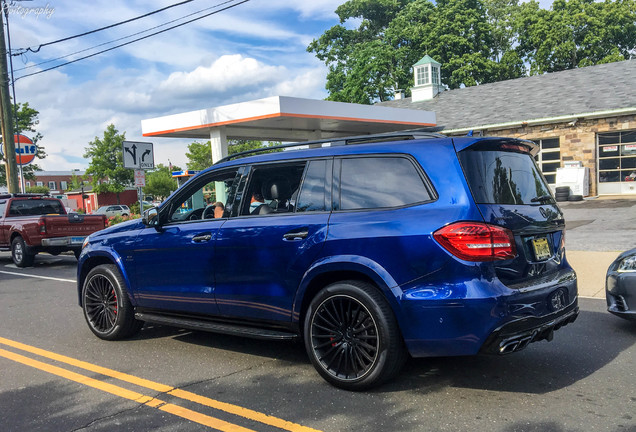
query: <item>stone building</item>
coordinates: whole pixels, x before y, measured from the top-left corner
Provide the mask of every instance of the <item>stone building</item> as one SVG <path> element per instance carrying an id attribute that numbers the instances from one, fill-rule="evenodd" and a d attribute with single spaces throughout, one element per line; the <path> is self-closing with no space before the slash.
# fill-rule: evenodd
<path id="1" fill-rule="evenodd" d="M 380 103 L 379 105 L 436 112 L 438 126 L 443 127 L 442 133 L 449 135 L 473 135 L 517 137 L 536 141 L 541 148 L 537 161 L 549 183 L 555 185 L 557 169 L 568 161 L 580 161 L 590 172 L 590 195 L 636 194 L 636 77 L 636 59 L 594 66 L 446 91 L 441 80 L 441 65 L 427 55 L 414 66 L 414 85 L 411 98 L 404 98 L 402 93 L 396 93 L 395 100 Z"/>

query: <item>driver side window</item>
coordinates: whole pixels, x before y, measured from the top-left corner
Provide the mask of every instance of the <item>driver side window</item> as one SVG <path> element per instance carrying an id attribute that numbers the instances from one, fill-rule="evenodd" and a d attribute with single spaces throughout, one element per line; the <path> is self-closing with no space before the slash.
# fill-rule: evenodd
<path id="1" fill-rule="evenodd" d="M 237 175 L 237 169 L 221 172 L 219 173 L 211 173 L 193 180 L 193 184 L 184 187 L 184 192 L 187 191 L 181 198 L 174 201 L 171 205 L 168 219 L 168 223 L 175 222 L 186 222 L 225 218 L 229 216 L 228 206 L 230 197 L 230 190 Z"/>

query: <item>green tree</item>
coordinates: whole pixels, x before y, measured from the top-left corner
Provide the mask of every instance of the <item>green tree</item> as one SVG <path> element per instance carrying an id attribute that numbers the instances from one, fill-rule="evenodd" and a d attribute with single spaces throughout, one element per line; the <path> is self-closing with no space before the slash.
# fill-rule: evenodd
<path id="1" fill-rule="evenodd" d="M 35 129 L 39 122 L 38 118 L 39 112 L 29 106 L 28 102 L 25 103 L 19 103 L 16 105 L 17 111 L 17 121 L 15 126 L 16 134 L 19 130 L 22 134 L 26 133 L 36 146 L 43 136 Z M 22 169 L 25 179 L 31 180 L 35 180 L 35 172 L 41 170 L 40 166 L 33 162 L 27 165 L 23 165 Z M 0 164 L 0 186 L 6 186 L 7 182 L 6 177 L 6 169 L 4 164 Z M 42 146 L 37 146 L 37 150 L 35 159 L 44 159 L 47 155 Z M 5 160 L 3 155 L 1 160 Z"/>
<path id="2" fill-rule="evenodd" d="M 75 190 L 80 188 L 83 183 L 84 177 L 86 176 L 79 176 L 74 172 L 76 171 L 72 171 L 70 182 L 68 186 L 68 190 Z"/>
<path id="3" fill-rule="evenodd" d="M 268 147 L 272 147 L 282 144 L 278 142 L 271 141 L 265 144 L 261 141 L 255 140 L 230 140 L 228 144 L 228 154 L 231 155 L 251 150 L 254 150 Z M 276 152 L 282 150 L 270 150 L 266 151 L 263 151 L 263 153 L 269 153 Z"/>
<path id="4" fill-rule="evenodd" d="M 146 172 L 146 185 L 143 189 L 144 194 L 151 195 L 155 197 L 159 197 L 164 198 L 170 195 L 170 193 L 177 189 L 178 185 L 176 180 L 172 177 L 171 172 L 172 170 L 177 171 L 181 171 L 180 167 L 173 166 L 171 171 L 169 167 L 162 164 L 157 164 L 154 170 Z"/>
<path id="5" fill-rule="evenodd" d="M 90 160 L 86 174 L 92 176 L 92 181 L 93 191 L 99 193 L 112 192 L 117 194 L 117 201 L 119 204 L 119 193 L 124 191 L 126 187 L 130 186 L 133 181 L 133 170 L 124 168 L 123 163 L 122 144 L 125 139 L 125 133 L 120 134 L 112 123 L 106 129 L 104 133 L 103 138 L 95 137 L 94 141 L 91 141 L 85 149 L 84 157 Z M 101 183 L 99 182 L 107 178 L 106 182 Z"/>
<path id="6" fill-rule="evenodd" d="M 191 170 L 204 170 L 212 165 L 211 143 L 208 140 L 206 143 L 194 142 L 188 145 L 188 152 L 186 152 L 187 162 L 187 168 Z M 262 141 L 254 140 L 228 140 L 228 154 L 230 155 L 250 150 L 257 149 L 264 147 L 270 147 L 281 144 L 279 142 L 269 142 L 264 145 Z M 270 152 L 276 151 L 275 149 Z"/>
<path id="7" fill-rule="evenodd" d="M 518 34 L 519 50 L 530 65 L 530 74 L 539 74 L 629 59 L 631 50 L 636 46 L 636 0 L 626 0 L 597 2 L 593 0 L 555 0 L 550 10 L 541 9 L 537 1 L 532 1 L 521 5 L 514 25 Z"/>
<path id="8" fill-rule="evenodd" d="M 207 168 L 212 165 L 212 158 L 211 147 L 210 141 L 203 143 L 197 142 L 195 141 L 188 145 L 188 150 L 186 153 L 186 157 L 188 158 L 187 165 L 187 169 L 192 170 L 202 170 Z"/>
<path id="9" fill-rule="evenodd" d="M 625 0 L 597 2 L 593 0 L 555 0 L 550 10 L 541 9 L 537 1 L 522 2 L 518 0 L 388 0 L 349 0 L 336 9 L 341 23 L 327 30 L 306 48 L 328 66 L 326 89 L 331 100 L 368 104 L 390 99 L 395 89 L 409 90 L 413 85 L 412 66 L 426 54 L 442 63 L 442 83 L 451 89 L 522 77 L 528 73 L 535 74 L 627 59 L 636 45 L 636 0 Z"/>
<path id="10" fill-rule="evenodd" d="M 307 50 L 316 54 L 317 58 L 325 62 L 329 69 L 326 87 L 329 92 L 328 100 L 342 101 L 369 104 L 377 100 L 385 100 L 389 98 L 394 88 L 406 88 L 408 80 L 404 73 L 401 61 L 405 54 L 404 50 L 399 50 L 401 42 L 408 45 L 411 41 L 405 41 L 401 34 L 395 34 L 388 36 L 390 23 L 400 16 L 400 11 L 406 8 L 412 13 L 411 0 L 350 0 L 335 9 L 341 23 L 329 29 L 319 38 L 310 44 Z M 360 23 L 357 29 L 348 29 L 344 24 L 350 20 L 356 20 Z M 417 2 L 430 9 L 433 5 L 427 1 Z"/>

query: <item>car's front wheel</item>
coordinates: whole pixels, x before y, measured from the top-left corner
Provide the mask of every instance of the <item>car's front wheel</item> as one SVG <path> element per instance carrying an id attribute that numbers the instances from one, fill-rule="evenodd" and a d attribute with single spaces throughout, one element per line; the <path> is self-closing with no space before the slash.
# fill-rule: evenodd
<path id="1" fill-rule="evenodd" d="M 398 374 L 407 357 L 401 334 L 392 310 L 381 292 L 367 283 L 356 281 L 344 281 L 330 285 L 319 292 L 311 302 L 306 315 L 304 325 L 305 347 L 314 366 L 325 380 L 338 387 L 349 390 L 363 390 L 378 385 Z"/>
<path id="2" fill-rule="evenodd" d="M 82 305 L 85 318 L 92 332 L 101 339 L 110 340 L 117 340 L 131 336 L 139 331 L 144 323 L 135 319 L 133 307 L 129 299 L 123 278 L 116 267 L 111 264 L 104 264 L 96 267 L 90 271 L 84 282 L 82 290 Z"/>
<path id="3" fill-rule="evenodd" d="M 35 258 L 35 254 L 28 253 L 26 245 L 22 237 L 16 236 L 13 240 L 11 244 L 11 251 L 12 259 L 16 266 L 21 268 L 28 267 L 32 266 Z"/>

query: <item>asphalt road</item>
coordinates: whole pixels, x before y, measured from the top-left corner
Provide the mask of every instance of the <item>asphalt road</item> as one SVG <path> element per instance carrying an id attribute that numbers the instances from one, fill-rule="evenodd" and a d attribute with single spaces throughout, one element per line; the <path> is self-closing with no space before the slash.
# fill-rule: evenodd
<path id="1" fill-rule="evenodd" d="M 606 313 L 604 300 L 580 299 L 581 313 L 578 321 L 556 332 L 554 341 L 531 344 L 525 351 L 504 357 L 485 356 L 410 360 L 397 380 L 369 393 L 351 393 L 332 388 L 317 375 L 300 345 L 282 342 L 261 341 L 147 325 L 135 339 L 117 342 L 100 341 L 89 330 L 78 307 L 74 283 L 76 263 L 72 256 L 37 255 L 35 268 L 15 269 L 7 252 L 0 255 L 0 425 L 1 431 L 138 431 L 145 430 L 174 431 L 226 430 L 281 431 L 567 431 L 636 431 L 636 325 Z"/>

